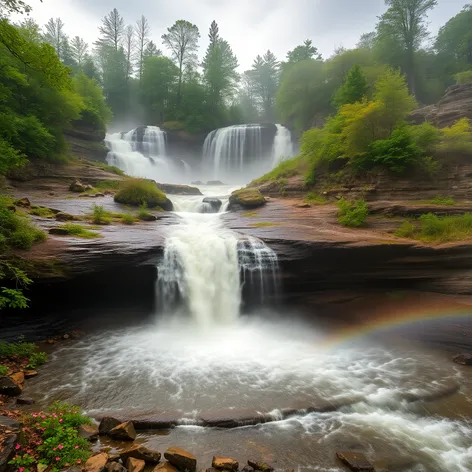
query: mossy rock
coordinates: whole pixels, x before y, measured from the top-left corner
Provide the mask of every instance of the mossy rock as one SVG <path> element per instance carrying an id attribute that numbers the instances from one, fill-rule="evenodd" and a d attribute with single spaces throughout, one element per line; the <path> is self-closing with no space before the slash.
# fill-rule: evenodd
<path id="1" fill-rule="evenodd" d="M 151 208 L 155 208 L 159 207 L 167 211 L 173 211 L 173 203 L 168 199 L 163 191 L 159 189 L 154 181 L 145 179 L 130 179 L 123 181 L 114 197 L 115 202 L 133 206 L 140 206 L 144 204 Z"/>
<path id="2" fill-rule="evenodd" d="M 266 204 L 266 200 L 262 194 L 258 189 L 250 188 L 245 188 L 233 192 L 229 199 L 229 210 L 248 209 L 257 208 Z"/>

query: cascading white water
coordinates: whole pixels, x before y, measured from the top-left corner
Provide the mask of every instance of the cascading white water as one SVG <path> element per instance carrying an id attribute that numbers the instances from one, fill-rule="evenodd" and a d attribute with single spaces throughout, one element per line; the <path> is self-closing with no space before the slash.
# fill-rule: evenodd
<path id="1" fill-rule="evenodd" d="M 190 179 L 191 170 L 188 164 L 180 159 L 172 158 L 167 155 L 166 140 L 166 133 L 156 126 L 148 126 L 137 128 L 125 133 L 119 133 L 107 134 L 105 141 L 107 146 L 110 150 L 107 157 L 108 164 L 116 166 L 130 176 L 149 178 L 159 182 L 172 183 L 180 183 Z"/>
<path id="2" fill-rule="evenodd" d="M 173 204 L 178 208 L 186 208 L 200 213 L 178 212 L 180 219 L 179 224 L 171 228 L 166 240 L 163 260 L 158 269 L 158 285 L 162 308 L 168 313 L 174 311 L 180 304 L 198 325 L 205 326 L 221 323 L 234 322 L 238 317 L 241 304 L 242 286 L 247 283 L 252 285 L 251 296 L 261 302 L 276 285 L 278 265 L 276 253 L 255 237 L 240 239 L 236 233 L 224 227 L 219 214 L 202 212 L 201 204 L 204 197 L 181 197 Z"/>
<path id="3" fill-rule="evenodd" d="M 278 128 L 274 137 L 273 133 L 273 125 L 244 124 L 231 126 L 215 130 L 208 134 L 205 140 L 203 152 L 203 166 L 206 173 L 214 179 L 228 182 L 243 181 L 248 181 L 269 171 L 284 158 L 293 157 L 293 150 L 290 131 L 281 125 L 274 125 Z"/>
<path id="4" fill-rule="evenodd" d="M 286 128 L 280 124 L 276 124 L 277 130 L 274 140 L 272 155 L 273 159 L 273 167 L 277 166 L 280 162 L 293 156 L 293 145 L 290 131 Z"/>

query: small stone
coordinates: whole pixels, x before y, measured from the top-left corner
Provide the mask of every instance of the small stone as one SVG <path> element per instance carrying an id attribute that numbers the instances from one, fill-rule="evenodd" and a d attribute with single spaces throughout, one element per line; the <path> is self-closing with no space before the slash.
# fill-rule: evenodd
<path id="1" fill-rule="evenodd" d="M 22 387 L 11 378 L 12 377 L 7 376 L 3 376 L 1 377 L 0 378 L 0 395 L 12 396 L 16 396 L 21 394 L 22 392 Z"/>
<path id="2" fill-rule="evenodd" d="M 36 402 L 32 399 L 28 398 L 17 398 L 16 403 L 19 405 L 32 405 Z"/>
<path id="3" fill-rule="evenodd" d="M 153 472 L 178 472 L 178 469 L 169 462 L 165 462 L 158 464 L 153 470 Z"/>
<path id="4" fill-rule="evenodd" d="M 143 460 L 137 459 L 130 457 L 129 457 L 126 463 L 126 467 L 128 470 L 128 472 L 141 472 L 144 470 L 145 466 L 145 461 Z"/>
<path id="5" fill-rule="evenodd" d="M 18 441 L 18 434 L 7 434 L 1 438 L 4 440 L 1 442 L 0 453 L 0 470 L 3 471 L 8 468 L 8 463 L 13 457 L 15 453 L 15 446 Z"/>
<path id="6" fill-rule="evenodd" d="M 27 198 L 25 197 L 20 199 L 16 201 L 15 200 L 15 205 L 23 207 L 28 208 L 31 206 L 30 200 Z"/>
<path id="7" fill-rule="evenodd" d="M 115 418 L 111 417 L 103 417 L 99 425 L 99 433 L 100 435 L 104 435 L 108 434 L 111 430 L 122 423 L 121 421 Z"/>
<path id="8" fill-rule="evenodd" d="M 24 371 L 24 375 L 25 379 L 29 379 L 34 377 L 38 375 L 38 372 L 35 370 L 26 370 L 28 371 Z"/>
<path id="9" fill-rule="evenodd" d="M 107 463 L 105 469 L 108 472 L 127 472 L 127 469 L 121 464 L 117 462 L 113 462 L 113 461 Z"/>
<path id="10" fill-rule="evenodd" d="M 102 472 L 105 468 L 106 465 L 108 461 L 108 454 L 104 453 L 100 453 L 98 454 L 93 456 L 88 459 L 85 465 L 85 470 L 88 472 Z"/>
<path id="11" fill-rule="evenodd" d="M 99 431 L 97 427 L 98 426 L 83 424 L 85 425 L 80 425 L 79 430 L 78 429 L 79 436 L 90 441 L 94 441 L 98 439 Z"/>
<path id="12" fill-rule="evenodd" d="M 86 190 L 86 186 L 79 180 L 75 180 L 69 187 L 69 190 L 73 192 L 80 193 L 84 192 Z"/>
<path id="13" fill-rule="evenodd" d="M 258 471 L 265 472 L 273 472 L 274 468 L 270 465 L 264 462 L 260 462 L 256 461 L 248 460 L 248 465 L 254 469 Z"/>
<path id="14" fill-rule="evenodd" d="M 239 462 L 231 458 L 222 457 L 218 457 L 214 456 L 212 462 L 212 467 L 219 470 L 228 470 L 237 471 L 239 467 Z"/>
<path id="15" fill-rule="evenodd" d="M 375 470 L 373 465 L 369 462 L 364 454 L 356 452 L 337 452 L 336 455 L 339 459 L 353 471 L 356 472 L 374 472 Z"/>
<path id="16" fill-rule="evenodd" d="M 139 216 L 139 219 L 143 221 L 149 222 L 156 221 L 158 218 L 156 216 L 149 213 L 147 213 Z"/>
<path id="17" fill-rule="evenodd" d="M 197 460 L 192 454 L 185 450 L 177 447 L 171 447 L 164 453 L 164 457 L 173 465 L 180 469 L 184 469 L 193 472 L 196 470 Z"/>
<path id="18" fill-rule="evenodd" d="M 133 441 L 135 440 L 137 435 L 133 423 L 130 421 L 120 424 L 112 429 L 108 434 L 111 437 L 118 440 Z"/>
<path id="19" fill-rule="evenodd" d="M 461 365 L 470 366 L 472 365 L 472 354 L 458 354 L 460 355 L 456 355 L 453 359 L 454 362 Z"/>
<path id="20" fill-rule="evenodd" d="M 49 230 L 49 234 L 64 236 L 69 235 L 69 231 L 67 228 L 55 227 L 54 227 Z"/>
<path id="21" fill-rule="evenodd" d="M 154 463 L 156 464 L 160 462 L 161 456 L 160 452 L 152 450 L 144 446 L 140 445 L 135 445 L 124 451 L 119 454 L 124 464 L 126 463 L 128 458 L 131 457 L 138 459 L 143 460 L 148 463 Z"/>
<path id="22" fill-rule="evenodd" d="M 59 221 L 71 221 L 75 220 L 75 217 L 72 215 L 64 212 L 60 212 L 56 214 L 55 218 Z"/>
<path id="23" fill-rule="evenodd" d="M 65 470 L 65 472 L 82 472 L 82 470 L 80 467 L 76 466 L 73 466 Z M 43 472 L 48 469 L 48 466 L 46 465 L 43 466 L 45 467 L 40 470 L 43 471 Z M 39 463 L 37 467 L 38 471 L 39 472 L 40 472 L 39 467 Z"/>

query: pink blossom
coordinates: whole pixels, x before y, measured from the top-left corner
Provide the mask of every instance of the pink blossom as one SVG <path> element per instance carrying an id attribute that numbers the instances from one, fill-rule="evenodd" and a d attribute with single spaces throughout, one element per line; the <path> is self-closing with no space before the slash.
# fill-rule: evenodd
<path id="1" fill-rule="evenodd" d="M 53 451 L 56 451 L 56 448 L 54 446 Z"/>
<path id="2" fill-rule="evenodd" d="M 21 445 L 17 443 L 15 447 L 16 451 L 17 450 L 21 448 Z"/>
<path id="3" fill-rule="evenodd" d="M 41 418 L 44 419 L 47 417 L 44 415 L 42 415 Z"/>
<path id="4" fill-rule="evenodd" d="M 57 414 L 55 413 L 53 413 L 53 417 L 56 418 L 57 418 Z"/>
<path id="5" fill-rule="evenodd" d="M 24 467 L 19 467 L 18 472 L 23 472 L 24 471 Z"/>
<path id="6" fill-rule="evenodd" d="M 79 460 L 77 460 L 77 463 L 80 464 L 82 462 L 79 458 Z"/>
<path id="7" fill-rule="evenodd" d="M 80 447 L 77 445 L 76 444 L 75 449 L 78 449 Z"/>
<path id="8" fill-rule="evenodd" d="M 62 417 L 59 421 L 61 424 L 63 421 Z"/>
<path id="9" fill-rule="evenodd" d="M 61 450 L 63 449 L 63 445 L 61 444 L 57 447 Z"/>
<path id="10" fill-rule="evenodd" d="M 56 457 L 55 460 L 58 461 L 60 460 L 60 457 Z"/>

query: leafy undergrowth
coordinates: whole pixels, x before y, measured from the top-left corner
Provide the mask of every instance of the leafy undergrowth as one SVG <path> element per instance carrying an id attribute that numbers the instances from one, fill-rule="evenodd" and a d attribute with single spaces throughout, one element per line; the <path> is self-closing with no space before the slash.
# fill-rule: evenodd
<path id="1" fill-rule="evenodd" d="M 145 221 L 149 221 L 153 216 L 147 209 L 147 204 L 145 203 L 143 203 L 140 207 L 137 213 L 137 218 L 140 220 Z"/>
<path id="2" fill-rule="evenodd" d="M 360 200 L 353 202 L 348 201 L 342 198 L 342 199 L 338 201 L 338 222 L 344 226 L 349 227 L 361 227 L 365 225 L 366 219 L 368 215 L 368 208 L 367 204 L 364 200 Z"/>
<path id="3" fill-rule="evenodd" d="M 32 205 L 31 204 L 31 209 L 30 213 L 33 215 L 45 218 L 53 218 L 55 215 L 49 208 L 40 206 Z"/>
<path id="4" fill-rule="evenodd" d="M 130 225 L 134 224 L 138 220 L 133 214 L 129 213 L 120 213 L 112 212 L 107 210 L 101 205 L 94 204 L 92 207 L 92 213 L 90 216 L 91 222 L 96 225 L 108 225 L 114 222 L 121 222 L 125 224 Z M 139 213 L 138 216 L 139 219 Z"/>
<path id="5" fill-rule="evenodd" d="M 101 234 L 94 231 L 91 231 L 83 226 L 78 224 L 67 223 L 58 227 L 58 228 L 66 231 L 69 235 L 85 239 L 101 238 L 102 236 Z"/>
<path id="6" fill-rule="evenodd" d="M 422 216 L 417 220 L 403 222 L 401 226 L 396 230 L 394 234 L 399 237 L 407 238 L 429 242 L 444 242 L 459 241 L 472 238 L 472 213 L 466 213 L 462 215 L 444 216 L 439 216 L 432 213 L 429 213 Z"/>
<path id="7" fill-rule="evenodd" d="M 50 471 L 55 472 L 68 467 L 79 466 L 81 469 L 91 454 L 89 441 L 79 436 L 78 430 L 81 425 L 91 424 L 90 418 L 84 416 L 79 408 L 65 403 L 55 402 L 46 413 L 42 411 L 29 414 L 24 420 L 23 432 L 19 443 L 15 445 L 15 455 L 9 463 L 19 472 L 32 472 L 40 464 L 47 467 Z"/>
<path id="8" fill-rule="evenodd" d="M 454 199 L 450 197 L 442 196 L 436 196 L 436 197 L 430 200 L 425 201 L 424 203 L 435 204 L 433 205 L 452 206 L 456 204 L 456 203 Z"/>
<path id="9" fill-rule="evenodd" d="M 14 368 L 25 367 L 31 369 L 35 369 L 49 361 L 46 352 L 38 352 L 37 344 L 24 341 L 24 338 L 20 337 L 18 341 L 13 343 L 7 342 L 0 342 L 0 375 L 6 375 L 8 372 L 8 365 L 16 367 Z"/>

